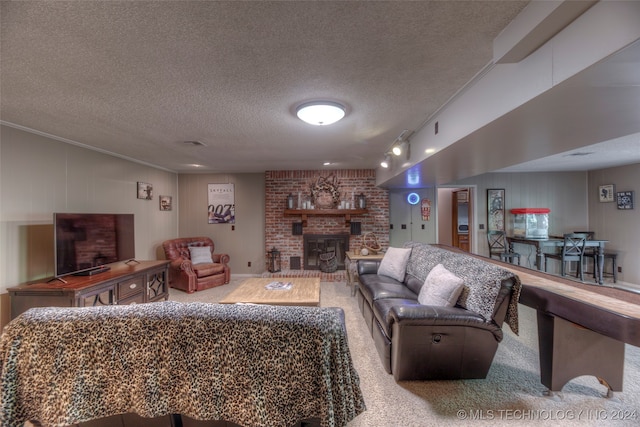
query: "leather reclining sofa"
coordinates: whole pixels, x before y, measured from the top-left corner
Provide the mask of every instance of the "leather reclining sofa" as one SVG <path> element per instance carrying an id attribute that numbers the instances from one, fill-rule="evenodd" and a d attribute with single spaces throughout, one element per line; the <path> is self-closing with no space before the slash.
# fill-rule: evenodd
<path id="1" fill-rule="evenodd" d="M 359 285 L 357 291 L 358 305 L 372 336 L 379 356 L 386 371 L 394 376 L 395 380 L 464 379 L 481 379 L 486 377 L 499 344 L 503 337 L 502 326 L 506 319 L 513 332 L 518 333 L 517 304 L 520 291 L 520 281 L 516 275 L 496 265 L 465 254 L 422 243 L 408 242 L 403 246 L 411 249 L 403 282 L 377 273 L 381 260 L 358 260 Z M 451 307 L 423 305 L 418 302 L 418 296 L 428 274 L 437 264 L 441 264 L 453 274 L 464 280 L 464 287 L 455 305 Z"/>

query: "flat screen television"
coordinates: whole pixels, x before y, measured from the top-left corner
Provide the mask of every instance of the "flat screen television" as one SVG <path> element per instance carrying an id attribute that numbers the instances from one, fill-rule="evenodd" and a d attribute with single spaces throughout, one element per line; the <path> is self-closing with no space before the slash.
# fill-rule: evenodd
<path id="1" fill-rule="evenodd" d="M 116 262 L 135 259 L 134 214 L 70 213 L 54 213 L 54 242 L 55 264 L 55 278 L 72 274 L 87 275 L 100 271 L 106 270 L 105 265 Z"/>

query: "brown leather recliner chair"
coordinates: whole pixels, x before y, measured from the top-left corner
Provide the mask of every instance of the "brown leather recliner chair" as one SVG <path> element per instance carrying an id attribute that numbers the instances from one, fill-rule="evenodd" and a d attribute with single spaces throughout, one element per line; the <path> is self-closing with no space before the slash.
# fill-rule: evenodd
<path id="1" fill-rule="evenodd" d="M 228 254 L 218 254 L 214 253 L 214 242 L 208 237 L 191 237 L 187 238 L 181 238 L 164 241 L 162 245 L 167 259 L 171 261 L 169 268 L 169 286 L 175 288 L 191 293 L 229 283 L 230 279 L 230 268 L 228 264 L 230 259 Z M 191 260 L 191 255 L 189 247 L 209 247 L 211 252 L 212 263 L 205 263 L 193 264 Z"/>

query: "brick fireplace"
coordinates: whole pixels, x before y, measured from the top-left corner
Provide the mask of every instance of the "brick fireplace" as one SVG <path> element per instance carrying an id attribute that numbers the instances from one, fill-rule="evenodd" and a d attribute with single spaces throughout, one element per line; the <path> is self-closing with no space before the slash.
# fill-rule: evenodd
<path id="1" fill-rule="evenodd" d="M 346 276 L 345 271 L 340 269 L 333 273 L 322 272 L 314 267 L 305 269 L 304 235 L 341 235 L 348 234 L 348 250 L 357 250 L 361 248 L 364 234 L 374 232 L 383 248 L 388 247 L 389 235 L 389 206 L 388 191 L 375 186 L 375 170 L 300 171 L 267 171 L 265 178 L 265 245 L 265 253 L 275 247 L 281 252 L 282 272 L 274 274 L 280 276 L 320 277 L 324 281 L 344 281 Z M 314 215 L 308 216 L 305 227 L 300 227 L 301 217 L 294 215 L 283 215 L 287 205 L 287 195 L 293 194 L 297 207 L 298 198 L 305 198 L 310 192 L 309 184 L 320 177 L 327 177 L 333 174 L 336 177 L 341 199 L 354 207 L 355 195 L 364 194 L 366 198 L 367 210 L 366 214 L 349 216 L 351 223 L 360 223 L 361 235 L 350 234 L 352 229 L 343 216 L 322 216 L 322 209 L 314 209 Z M 294 228 L 302 229 L 302 234 L 294 233 Z M 292 265 L 301 269 L 292 269 Z"/>

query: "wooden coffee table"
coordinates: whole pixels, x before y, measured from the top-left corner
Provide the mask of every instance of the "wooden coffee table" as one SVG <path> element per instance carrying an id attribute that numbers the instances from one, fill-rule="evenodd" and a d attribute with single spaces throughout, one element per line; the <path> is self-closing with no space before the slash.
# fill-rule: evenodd
<path id="1" fill-rule="evenodd" d="M 236 289 L 219 302 L 225 304 L 246 303 L 276 305 L 303 306 L 320 306 L 320 278 L 250 278 L 245 281 Z M 274 281 L 285 282 L 292 282 L 292 287 L 288 290 L 270 290 L 265 288 L 266 285 Z"/>

